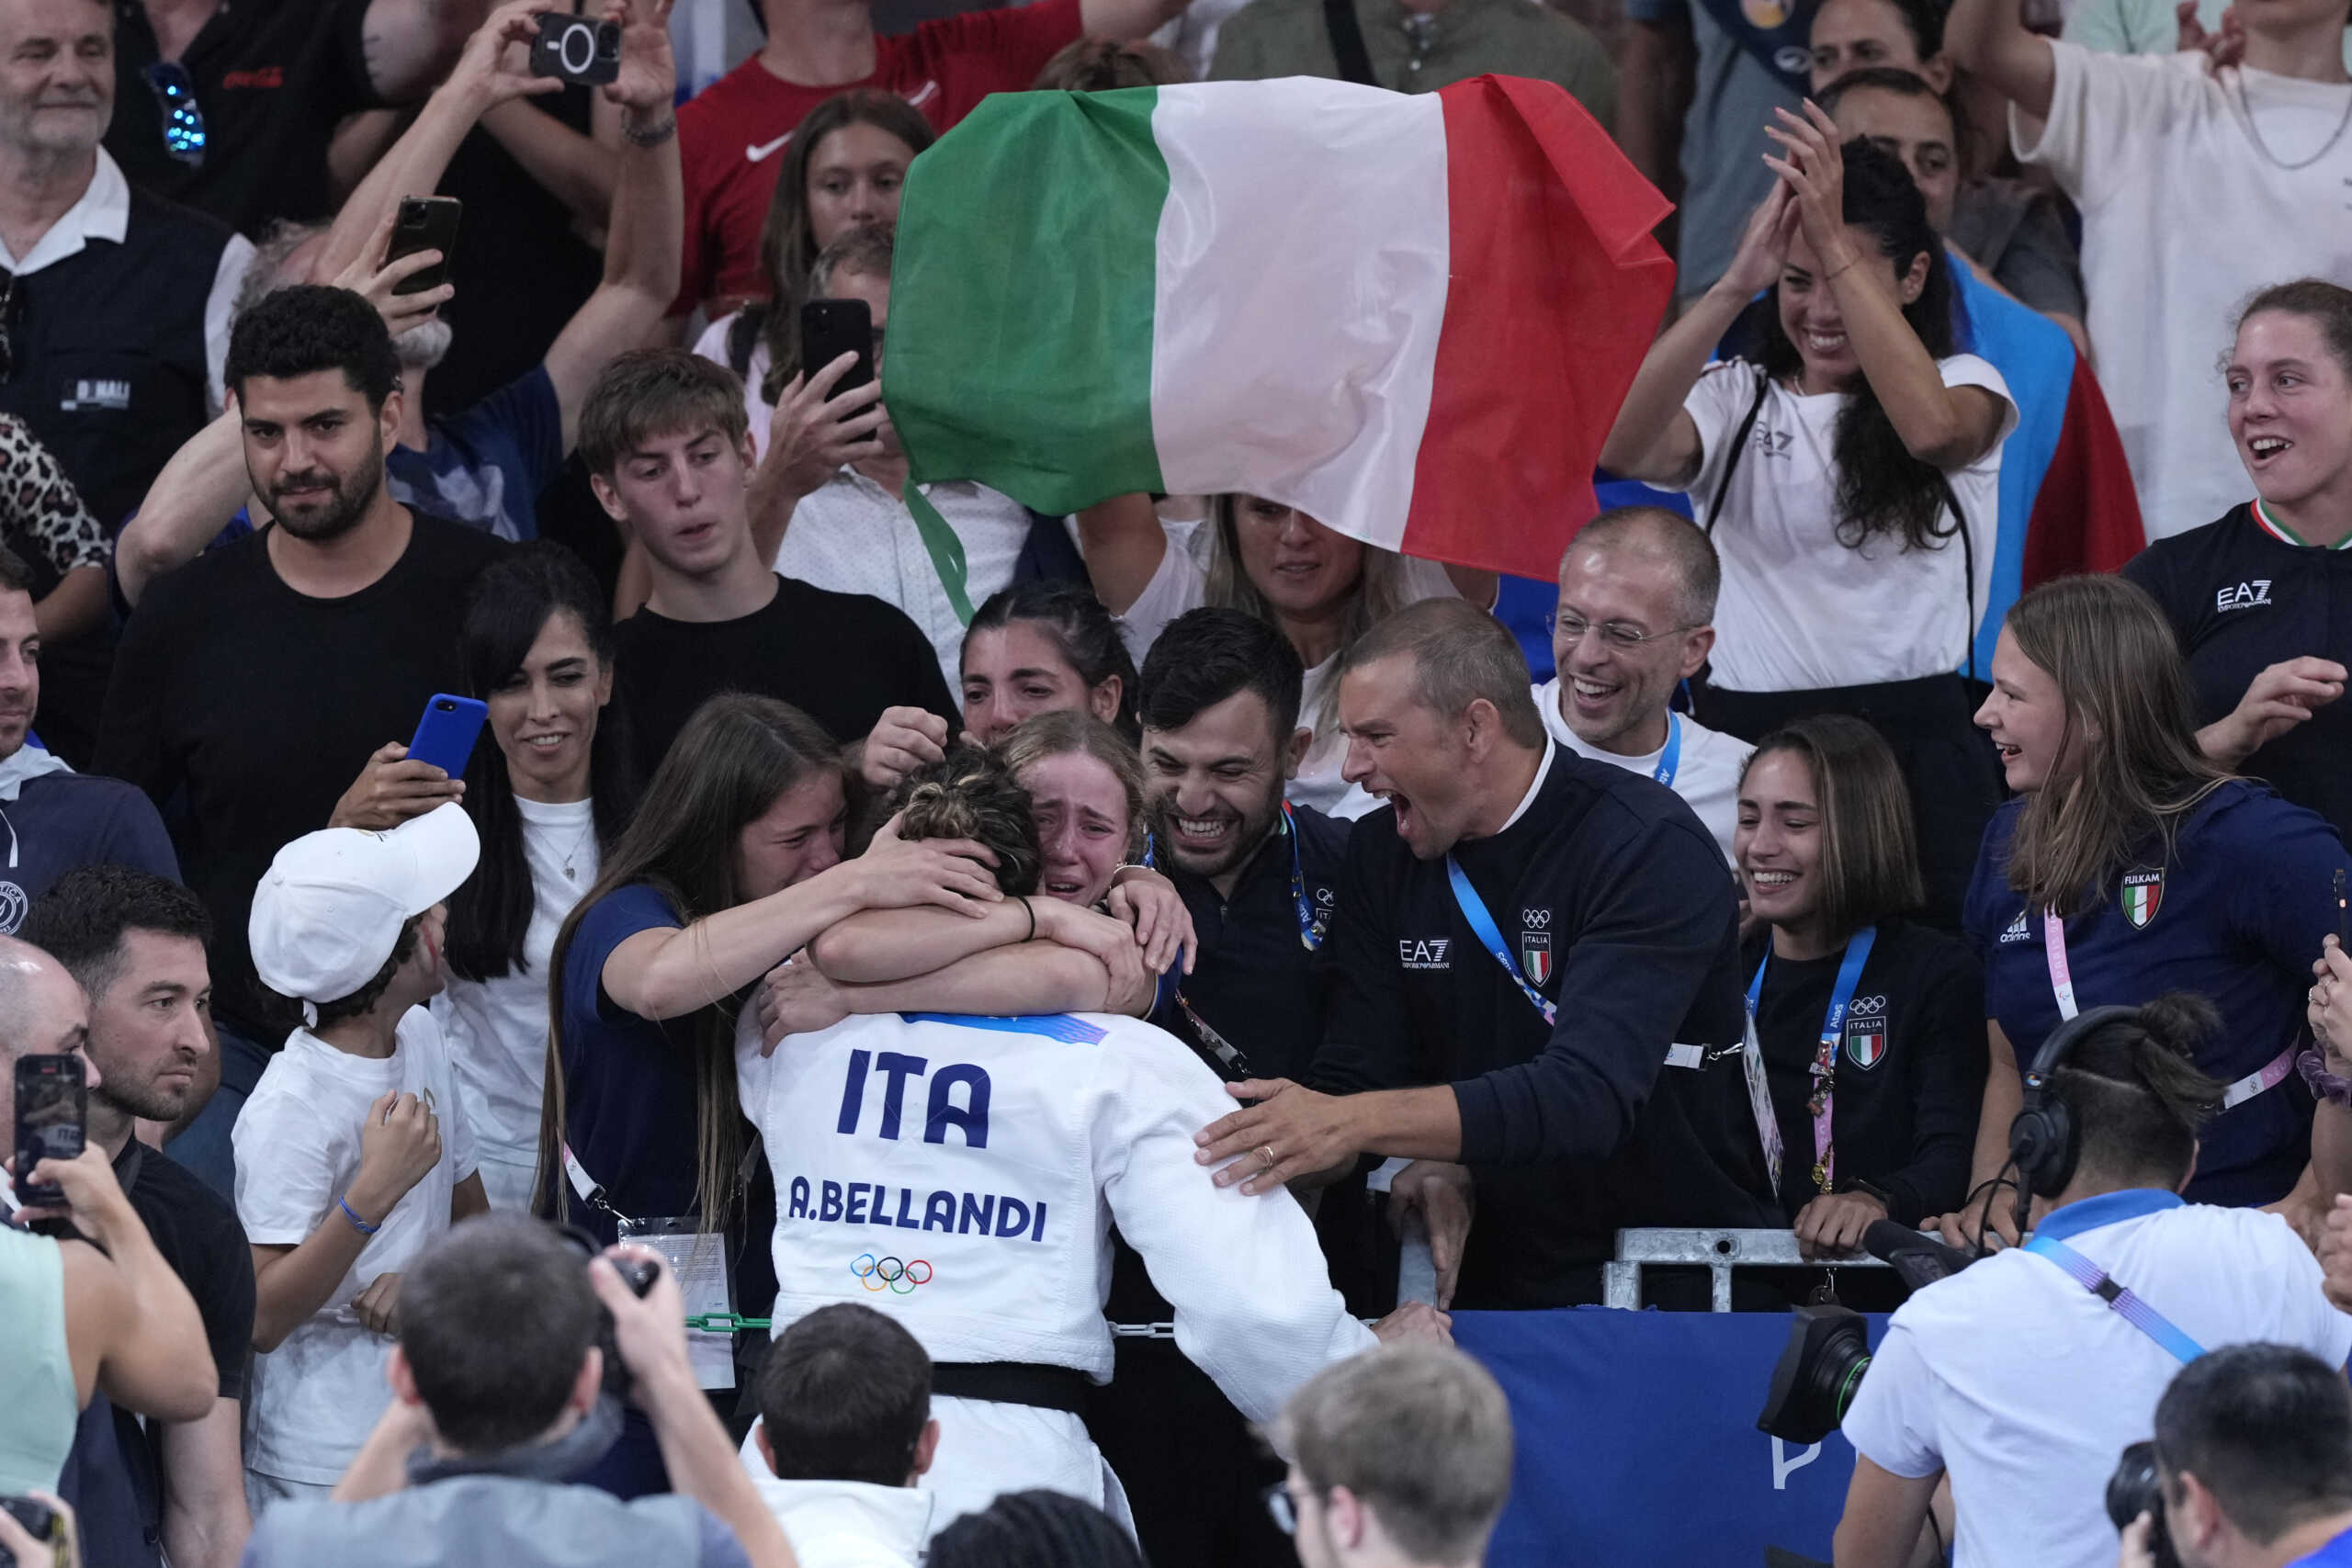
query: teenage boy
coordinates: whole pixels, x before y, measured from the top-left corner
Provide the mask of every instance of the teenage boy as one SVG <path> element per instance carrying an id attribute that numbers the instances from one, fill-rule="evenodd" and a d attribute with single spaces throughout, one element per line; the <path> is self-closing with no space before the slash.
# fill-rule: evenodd
<path id="1" fill-rule="evenodd" d="M 246 1455 L 247 1490 L 255 1518 L 275 1500 L 324 1496 L 355 1457 L 389 1400 L 384 1355 L 395 1325 L 401 1271 L 455 1221 L 488 1209 L 442 1036 L 423 1003 L 440 990 L 446 898 L 472 873 L 480 852 L 476 830 L 462 807 L 451 802 L 381 833 L 334 828 L 305 835 L 280 850 L 254 894 L 248 938 L 262 984 L 301 1004 L 305 1020 L 269 1063 L 235 1125 L 238 1213 L 252 1246 L 255 1282 L 255 1393 Z"/>

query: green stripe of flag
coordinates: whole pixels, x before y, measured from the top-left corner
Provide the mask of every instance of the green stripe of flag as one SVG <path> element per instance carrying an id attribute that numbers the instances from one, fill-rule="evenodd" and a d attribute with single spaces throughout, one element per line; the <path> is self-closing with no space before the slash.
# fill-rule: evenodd
<path id="1" fill-rule="evenodd" d="M 1158 230 L 1170 188 L 1167 167 L 1151 131 L 1156 88 L 1084 94 L 1045 92 L 995 94 L 912 164 L 901 196 L 884 367 L 884 396 L 918 480 L 978 479 L 1046 513 L 1064 513 L 1113 494 L 1165 491 L 1153 439 L 1150 404 Z"/>

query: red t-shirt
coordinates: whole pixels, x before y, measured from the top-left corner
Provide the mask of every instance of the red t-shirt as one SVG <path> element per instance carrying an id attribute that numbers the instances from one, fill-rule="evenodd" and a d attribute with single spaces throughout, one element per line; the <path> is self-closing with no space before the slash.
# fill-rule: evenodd
<path id="1" fill-rule="evenodd" d="M 764 298 L 771 290 L 759 265 L 760 238 L 790 134 L 803 118 L 827 98 L 855 86 L 894 91 L 919 108 L 937 130 L 947 131 L 990 93 L 1026 90 L 1051 55 L 1080 36 L 1080 0 L 1038 0 L 1034 4 L 962 13 L 927 22 L 910 34 L 877 39 L 877 69 L 862 82 L 814 87 L 786 83 L 752 57 L 679 109 L 678 118 L 686 207 L 680 311 L 714 298 Z"/>

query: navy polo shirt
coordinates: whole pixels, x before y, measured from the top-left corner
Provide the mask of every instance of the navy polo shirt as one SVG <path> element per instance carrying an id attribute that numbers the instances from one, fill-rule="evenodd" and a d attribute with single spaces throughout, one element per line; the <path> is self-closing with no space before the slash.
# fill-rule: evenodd
<path id="1" fill-rule="evenodd" d="M 683 1215 L 695 1213 L 697 1117 L 692 1065 L 694 1014 L 658 1022 L 628 1011 L 610 999 L 601 982 L 604 966 L 616 946 L 642 931 L 683 928 L 684 922 L 667 897 L 650 885 L 631 884 L 606 894 L 582 916 L 563 959 L 561 1049 L 568 1145 L 614 1209 L 632 1219 Z M 609 1245 L 617 1239 L 615 1216 L 580 1201 L 568 1181 L 561 1184 L 566 1218 Z"/>
<path id="2" fill-rule="evenodd" d="M 2182 823 L 2169 859 L 2156 841 L 2109 886 L 2094 908 L 2065 921 L 2066 952 L 2078 1006 L 2138 1005 L 2174 989 L 2201 994 L 2219 1010 L 2224 1026 L 2199 1055 L 2198 1066 L 2226 1083 L 2252 1074 L 2301 1038 L 2312 964 L 2335 924 L 2333 876 L 2352 863 L 2335 832 L 2316 815 L 2248 782 L 2233 781 L 2218 786 Z M 2007 883 L 2004 869 L 2022 800 L 2003 806 L 1988 828 L 1965 906 L 1964 931 L 1984 964 L 1987 1013 L 2002 1027 L 2021 1070 L 2059 1020 L 2040 917 Z M 2291 1073 L 2278 1086 L 2213 1118 L 2202 1130 L 2198 1170 L 2185 1195 L 2193 1202 L 2245 1206 L 2272 1202 L 2292 1189 L 2308 1157 L 2312 1102 L 2299 1076 Z"/>
<path id="3" fill-rule="evenodd" d="M 1333 915 L 1340 866 L 1349 842 L 1350 824 L 1304 806 L 1292 806 L 1290 830 L 1277 824 L 1247 863 L 1227 899 L 1208 881 L 1169 862 L 1165 868 L 1193 919 L 1200 944 L 1193 974 L 1182 980 L 1183 999 L 1244 1056 L 1256 1075 L 1303 1079 L 1322 1039 L 1325 1008 L 1314 954 L 1302 939 L 1293 886 L 1294 851 L 1318 943 Z"/>
<path id="4" fill-rule="evenodd" d="M 2213 723 L 2233 710 L 2262 669 L 2303 655 L 2352 663 L 2352 547 L 2328 548 L 2294 544 L 2264 528 L 2250 506 L 2239 506 L 2215 523 L 2154 543 L 2123 568 L 2124 576 L 2150 592 L 2172 625 L 2188 666 L 2200 724 Z M 2286 798 L 2317 812 L 2348 838 L 2352 830 L 2352 697 L 2322 706 L 2304 721 L 2256 750 L 2238 770 L 2270 784 Z"/>

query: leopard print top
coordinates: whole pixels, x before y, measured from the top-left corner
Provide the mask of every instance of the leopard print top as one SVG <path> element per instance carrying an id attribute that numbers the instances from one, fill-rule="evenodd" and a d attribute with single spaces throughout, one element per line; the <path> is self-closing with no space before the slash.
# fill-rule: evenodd
<path id="1" fill-rule="evenodd" d="M 37 567 L 45 564 L 57 577 L 83 566 L 104 566 L 108 557 L 107 537 L 53 455 L 21 420 L 10 414 L 0 414 L 0 539 Z"/>

